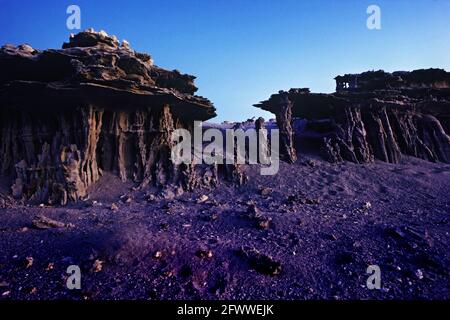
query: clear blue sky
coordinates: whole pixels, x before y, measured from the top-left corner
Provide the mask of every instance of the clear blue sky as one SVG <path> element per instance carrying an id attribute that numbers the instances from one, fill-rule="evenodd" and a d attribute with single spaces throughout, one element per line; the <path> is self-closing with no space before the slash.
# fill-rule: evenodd
<path id="1" fill-rule="evenodd" d="M 312 1 L 290 0 L 214 0 L 76 1 L 55 0 L 49 1 L 0 0 L 0 44 L 7 43 L 17 44 L 28 43 L 37 49 L 59 48 L 71 32 L 66 27 L 66 7 L 72 3 L 81 6 L 82 30 L 92 26 L 95 30 L 103 29 L 121 39 L 126 38 L 136 50 L 150 53 L 158 66 L 196 75 L 200 94 L 212 100 L 218 109 L 218 117 L 214 121 L 231 120 L 243 120 L 256 115 L 270 116 L 251 105 L 279 90 L 294 87 L 309 87 L 316 92 L 334 92 L 334 75 L 365 71 L 371 69 L 383 69 L 387 71 L 434 67 L 450 70 L 450 0 L 316 0 Z M 366 26 L 366 10 L 369 4 L 380 5 L 382 16 L 382 30 L 369 30 Z"/>

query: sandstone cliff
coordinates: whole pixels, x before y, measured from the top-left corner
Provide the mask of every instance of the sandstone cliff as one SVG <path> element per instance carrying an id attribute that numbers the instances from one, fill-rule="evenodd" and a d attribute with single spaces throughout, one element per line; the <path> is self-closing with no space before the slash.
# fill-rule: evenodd
<path id="1" fill-rule="evenodd" d="M 281 91 L 255 106 L 274 113 L 281 131 L 287 138 L 281 141 L 281 151 L 290 162 L 295 161 L 295 152 L 292 152 L 293 138 L 306 134 L 319 151 L 331 162 L 346 160 L 358 163 L 366 163 L 377 159 L 396 164 L 404 154 L 432 161 L 450 162 L 450 73 L 439 69 L 428 69 L 409 72 L 387 73 L 383 71 L 375 71 L 352 75 L 339 76 L 335 78 L 337 83 L 336 92 L 332 94 L 322 94 L 310 93 L 309 89 L 292 89 L 287 92 Z M 307 124 L 303 133 L 294 132 L 291 124 L 294 118 L 307 119 Z"/>
<path id="2" fill-rule="evenodd" d="M 169 160 L 171 147 L 170 134 L 176 128 L 192 128 L 193 120 L 206 120 L 215 116 L 215 109 L 210 101 L 194 94 L 197 90 L 194 84 L 195 77 L 178 72 L 165 70 L 154 65 L 151 57 L 147 54 L 134 51 L 125 40 L 121 43 L 113 36 L 89 30 L 71 36 L 69 42 L 64 44 L 62 49 L 35 50 L 28 45 L 13 46 L 5 45 L 0 50 L 0 141 L 0 175 L 12 177 L 12 192 L 15 197 L 44 202 L 65 204 L 68 200 L 76 200 L 87 196 L 87 187 L 98 180 L 103 171 L 109 171 L 119 175 L 122 180 L 132 180 L 139 183 L 141 187 L 151 184 L 159 186 L 174 183 L 185 189 L 194 183 L 190 177 L 194 168 L 174 167 Z"/>

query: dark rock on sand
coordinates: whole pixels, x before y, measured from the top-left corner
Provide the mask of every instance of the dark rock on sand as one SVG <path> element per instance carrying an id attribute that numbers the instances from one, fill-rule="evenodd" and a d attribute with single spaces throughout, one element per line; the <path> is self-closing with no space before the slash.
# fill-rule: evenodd
<path id="1" fill-rule="evenodd" d="M 257 271 L 261 273 L 274 276 L 279 274 L 282 270 L 281 263 L 275 260 L 270 256 L 261 253 L 257 250 L 253 248 L 243 247 L 241 250 L 241 252 L 248 260 L 251 266 Z"/>

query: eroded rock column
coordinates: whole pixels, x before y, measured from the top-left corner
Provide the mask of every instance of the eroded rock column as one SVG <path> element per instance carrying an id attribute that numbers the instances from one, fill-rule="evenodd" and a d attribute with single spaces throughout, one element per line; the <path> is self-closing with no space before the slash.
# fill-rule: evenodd
<path id="1" fill-rule="evenodd" d="M 279 102 L 278 106 L 279 111 L 276 115 L 277 124 L 280 131 L 280 155 L 282 159 L 289 163 L 294 163 L 297 159 L 296 152 L 294 146 L 294 131 L 292 125 L 292 104 L 290 100 L 287 92 L 280 92 Z"/>

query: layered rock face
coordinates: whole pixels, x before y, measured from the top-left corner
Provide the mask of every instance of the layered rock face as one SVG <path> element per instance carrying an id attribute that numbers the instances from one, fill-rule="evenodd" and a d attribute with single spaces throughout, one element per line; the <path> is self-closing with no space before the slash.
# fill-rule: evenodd
<path id="1" fill-rule="evenodd" d="M 439 69 L 428 69 L 409 72 L 399 72 L 389 73 L 378 71 L 336 77 L 337 91 L 332 94 L 318 94 L 310 93 L 309 89 L 293 89 L 273 95 L 267 100 L 254 106 L 275 113 L 278 125 L 282 131 L 288 132 L 289 139 L 280 141 L 284 146 L 280 149 L 288 158 L 292 159 L 290 148 L 292 144 L 289 140 L 302 134 L 308 137 L 328 160 L 334 162 L 346 160 L 358 163 L 366 163 L 378 159 L 386 162 L 397 163 L 403 154 L 413 156 L 431 161 L 450 162 L 450 73 Z M 292 126 L 292 118 L 286 117 L 289 112 L 293 118 L 307 119 L 306 131 L 299 133 L 284 129 Z M 286 95 L 289 101 L 280 105 L 280 101 L 286 101 Z"/>
<path id="2" fill-rule="evenodd" d="M 37 201 L 62 204 L 85 197 L 89 186 L 98 180 L 103 171 L 115 172 L 122 180 L 132 180 L 140 183 L 141 187 L 152 185 L 160 186 L 172 183 L 188 189 L 199 182 L 191 176 L 196 173 L 194 168 L 187 165 L 174 166 L 169 158 L 172 146 L 171 133 L 176 127 L 192 130 L 193 120 L 206 120 L 215 116 L 215 109 L 210 101 L 194 94 L 197 89 L 194 84 L 195 77 L 178 72 L 165 70 L 154 65 L 152 59 L 148 54 L 135 52 L 126 41 L 119 43 L 116 38 L 105 33 L 89 30 L 72 36 L 62 49 L 36 50 L 27 45 L 18 46 L 6 45 L 0 49 L 0 140 L 0 175 L 12 177 L 12 193 L 17 198 L 24 198 Z"/>

